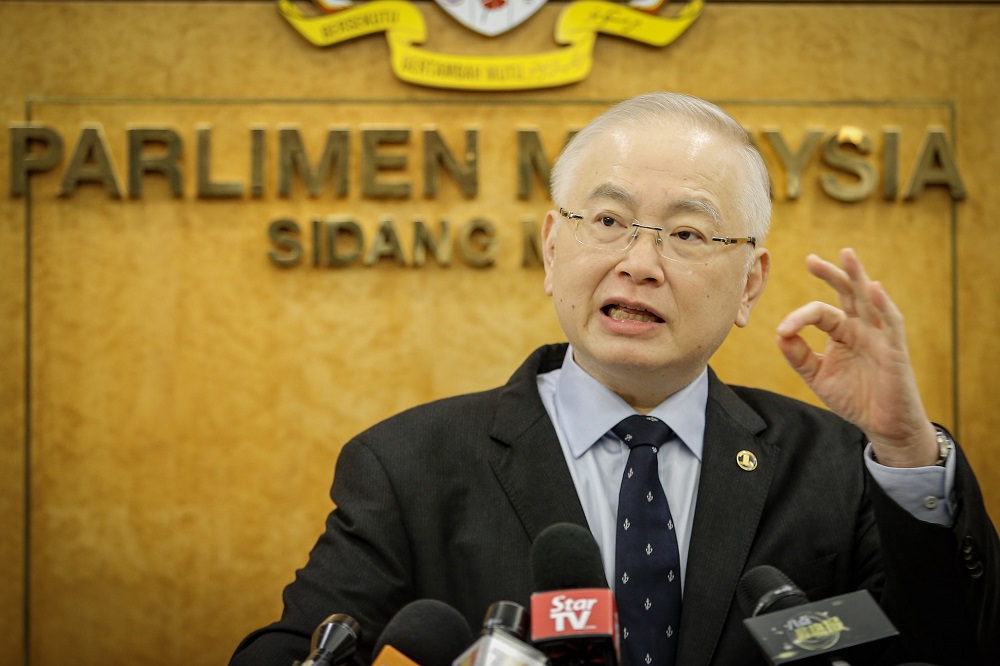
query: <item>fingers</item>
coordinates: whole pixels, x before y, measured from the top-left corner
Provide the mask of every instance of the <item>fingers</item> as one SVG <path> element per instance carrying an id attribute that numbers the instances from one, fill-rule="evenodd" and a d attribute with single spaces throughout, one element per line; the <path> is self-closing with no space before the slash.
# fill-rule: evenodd
<path id="1" fill-rule="evenodd" d="M 819 369 L 820 360 L 803 338 L 797 335 L 787 336 L 778 335 L 777 342 L 779 349 L 789 365 L 794 370 L 805 380 L 809 382 Z"/>
<path id="2" fill-rule="evenodd" d="M 853 249 L 845 248 L 840 251 L 841 266 L 839 267 L 814 255 L 809 255 L 806 260 L 806 266 L 810 273 L 821 279 L 837 292 L 840 306 L 848 316 L 856 316 L 875 326 L 880 325 L 877 308 L 872 306 L 872 284 Z"/>
<path id="3" fill-rule="evenodd" d="M 855 300 L 856 314 L 864 320 L 868 321 L 874 325 L 880 325 L 878 310 L 872 303 L 872 283 L 853 249 L 846 248 L 841 250 L 840 255 L 841 264 L 850 279 L 851 290 Z"/>
<path id="4" fill-rule="evenodd" d="M 837 292 L 840 309 L 821 302 L 810 303 L 789 314 L 776 330 L 783 339 L 795 336 L 806 326 L 813 325 L 838 342 L 846 342 L 851 330 L 846 324 L 853 318 L 860 319 L 864 324 L 883 331 L 892 345 L 901 349 L 905 348 L 905 331 L 902 314 L 887 293 L 881 283 L 870 279 L 853 249 L 841 249 L 839 267 L 814 255 L 809 255 L 806 260 L 807 268 L 811 274 L 822 280 Z"/>
<path id="5" fill-rule="evenodd" d="M 891 299 L 880 282 L 871 283 L 871 304 L 876 308 L 883 323 L 883 329 L 888 333 L 890 341 L 898 348 L 904 348 L 906 344 L 904 320 L 902 313 Z"/>
<path id="6" fill-rule="evenodd" d="M 842 311 L 831 305 L 820 302 L 812 302 L 790 313 L 777 327 L 777 344 L 787 362 L 807 383 L 811 383 L 821 367 L 823 356 L 815 352 L 799 334 L 801 330 L 810 325 L 814 326 L 828 335 L 831 340 L 841 343 L 850 344 L 850 329 L 842 325 L 849 319 Z"/>
<path id="7" fill-rule="evenodd" d="M 797 335 L 806 326 L 814 326 L 839 342 L 843 336 L 842 325 L 847 318 L 846 313 L 829 304 L 818 301 L 814 301 L 793 311 L 780 323 L 776 331 L 781 338 L 790 338 Z"/>

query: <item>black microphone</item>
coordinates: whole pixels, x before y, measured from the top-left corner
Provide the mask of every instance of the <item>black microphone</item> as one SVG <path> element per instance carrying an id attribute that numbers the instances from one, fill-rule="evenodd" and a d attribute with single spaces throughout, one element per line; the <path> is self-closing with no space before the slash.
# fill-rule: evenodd
<path id="1" fill-rule="evenodd" d="M 474 635 L 465 618 L 453 607 L 441 601 L 429 599 L 422 599 L 411 602 L 398 611 L 385 627 L 375 646 L 373 666 L 449 666 L 474 641 Z"/>
<path id="2" fill-rule="evenodd" d="M 530 615 L 524 607 L 512 601 L 500 601 L 490 605 L 486 612 L 480 638 L 474 643 L 453 662 L 452 666 L 492 666 L 498 664 L 505 666 L 547 666 L 547 659 L 544 653 L 526 643 L 529 629 Z"/>
<path id="3" fill-rule="evenodd" d="M 360 627 L 357 621 L 349 615 L 339 613 L 331 615 L 318 625 L 313 634 L 311 644 L 311 654 L 300 666 L 337 666 L 346 663 L 354 654 L 360 632 Z"/>
<path id="4" fill-rule="evenodd" d="M 737 587 L 737 601 L 746 618 L 744 623 L 771 666 L 793 662 L 801 666 L 837 665 L 848 666 L 847 658 L 859 663 L 870 663 L 887 648 L 887 642 L 899 633 L 869 593 L 863 590 L 811 602 L 803 591 L 781 571 L 771 566 L 764 565 L 753 568 L 742 576 Z"/>
<path id="5" fill-rule="evenodd" d="M 551 666 L 616 666 L 619 658 L 618 620 L 614 597 L 607 584 L 599 548 L 590 531 L 576 524 L 558 523 L 543 530 L 532 545 L 531 561 L 536 592 L 531 597 L 531 640 L 548 658 Z"/>
<path id="6" fill-rule="evenodd" d="M 481 635 L 488 635 L 497 632 L 502 632 L 523 641 L 527 639 L 530 628 L 530 613 L 518 603 L 510 601 L 500 601 L 492 604 L 488 607 L 483 623 Z"/>

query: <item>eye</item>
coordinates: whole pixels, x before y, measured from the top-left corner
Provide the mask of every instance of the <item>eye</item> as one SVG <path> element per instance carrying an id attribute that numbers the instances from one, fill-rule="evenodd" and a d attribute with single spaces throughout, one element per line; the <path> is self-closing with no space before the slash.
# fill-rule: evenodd
<path id="1" fill-rule="evenodd" d="M 671 235 L 674 238 L 685 243 L 698 243 L 705 242 L 708 237 L 705 233 L 695 229 L 689 228 L 680 228 L 673 231 Z"/>
<path id="2" fill-rule="evenodd" d="M 624 216 L 614 211 L 598 210 L 596 211 L 591 211 L 587 218 L 596 229 L 605 230 L 611 230 L 620 229 L 628 226 L 623 223 Z"/>

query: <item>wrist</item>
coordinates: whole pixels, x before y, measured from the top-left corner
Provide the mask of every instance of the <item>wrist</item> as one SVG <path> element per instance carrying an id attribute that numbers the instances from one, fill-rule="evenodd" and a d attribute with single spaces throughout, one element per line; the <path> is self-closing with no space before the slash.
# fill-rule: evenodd
<path id="1" fill-rule="evenodd" d="M 909 440 L 905 442 L 890 442 L 873 438 L 869 440 L 872 445 L 872 457 L 875 462 L 887 467 L 908 468 L 938 466 L 944 466 L 953 447 L 953 441 L 946 431 L 935 424 L 928 422 L 928 428 L 922 432 L 918 438 Z"/>

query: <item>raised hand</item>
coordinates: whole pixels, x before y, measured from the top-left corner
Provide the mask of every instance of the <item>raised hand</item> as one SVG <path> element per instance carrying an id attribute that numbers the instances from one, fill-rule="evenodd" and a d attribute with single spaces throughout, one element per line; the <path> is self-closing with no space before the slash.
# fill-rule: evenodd
<path id="1" fill-rule="evenodd" d="M 884 465 L 903 467 L 933 465 L 938 459 L 935 429 L 928 419 L 919 394 L 906 343 L 903 317 L 880 283 L 869 279 L 853 249 L 843 249 L 840 253 L 840 267 L 810 254 L 805 265 L 810 273 L 825 282 L 837 292 L 840 308 L 821 302 L 812 302 L 791 312 L 777 328 L 778 344 L 787 361 L 830 409 L 862 429 L 872 442 L 877 460 Z M 811 324 L 829 336 L 823 353 L 816 353 L 798 333 Z"/>

